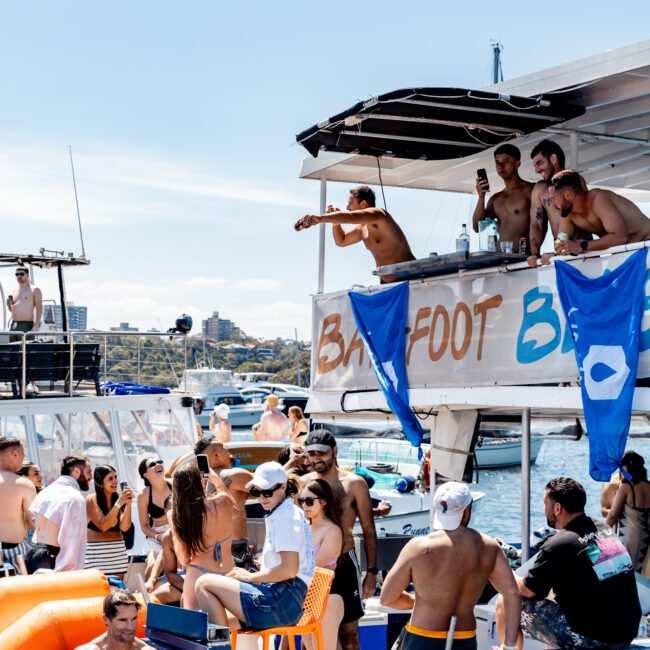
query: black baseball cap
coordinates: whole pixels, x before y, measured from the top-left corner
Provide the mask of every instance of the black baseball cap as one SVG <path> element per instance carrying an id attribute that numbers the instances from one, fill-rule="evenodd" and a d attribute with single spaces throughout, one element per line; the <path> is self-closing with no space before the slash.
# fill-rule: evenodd
<path id="1" fill-rule="evenodd" d="M 304 448 L 306 452 L 313 451 L 327 452 L 336 446 L 336 441 L 332 433 L 328 430 L 324 428 L 320 428 L 311 431 L 307 436 L 304 443 Z"/>

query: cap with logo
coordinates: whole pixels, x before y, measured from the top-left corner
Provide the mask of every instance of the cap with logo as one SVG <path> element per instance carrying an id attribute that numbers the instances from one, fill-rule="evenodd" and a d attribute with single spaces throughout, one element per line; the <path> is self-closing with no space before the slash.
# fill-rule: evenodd
<path id="1" fill-rule="evenodd" d="M 434 529 L 451 531 L 457 529 L 460 525 L 465 510 L 472 502 L 472 496 L 470 491 L 466 484 L 452 481 L 448 481 L 436 489 L 433 500 L 434 510 L 434 518 L 433 525 Z"/>
<path id="2" fill-rule="evenodd" d="M 260 464 L 255 470 L 252 480 L 244 486 L 248 489 L 254 486 L 262 490 L 266 490 L 281 484 L 287 483 L 288 478 L 285 470 L 278 462 L 273 461 Z"/>
<path id="3" fill-rule="evenodd" d="M 336 440 L 330 431 L 321 427 L 320 429 L 316 429 L 309 432 L 304 443 L 304 448 L 306 452 L 313 451 L 325 452 L 329 451 L 336 446 Z"/>

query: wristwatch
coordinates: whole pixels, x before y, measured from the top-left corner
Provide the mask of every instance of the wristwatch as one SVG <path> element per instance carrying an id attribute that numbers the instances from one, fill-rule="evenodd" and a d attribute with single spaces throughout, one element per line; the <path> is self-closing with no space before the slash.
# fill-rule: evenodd
<path id="1" fill-rule="evenodd" d="M 583 252 L 587 252 L 588 246 L 588 240 L 584 239 L 580 241 L 580 247 Z"/>
<path id="2" fill-rule="evenodd" d="M 378 568 L 376 567 L 368 567 L 367 566 L 366 573 L 376 575 L 378 574 Z"/>

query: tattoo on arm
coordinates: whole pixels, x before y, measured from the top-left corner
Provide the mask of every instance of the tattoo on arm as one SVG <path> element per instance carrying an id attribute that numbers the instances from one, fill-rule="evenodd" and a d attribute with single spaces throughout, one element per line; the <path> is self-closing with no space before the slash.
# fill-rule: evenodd
<path id="1" fill-rule="evenodd" d="M 539 206 L 536 210 L 536 215 L 535 213 L 536 218 L 538 221 L 542 221 L 544 218 L 544 210 L 540 207 Z"/>

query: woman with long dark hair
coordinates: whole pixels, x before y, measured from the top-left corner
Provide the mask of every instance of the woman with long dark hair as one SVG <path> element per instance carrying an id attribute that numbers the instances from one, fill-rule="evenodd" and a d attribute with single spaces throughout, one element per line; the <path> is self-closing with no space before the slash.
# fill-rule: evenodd
<path id="1" fill-rule="evenodd" d="M 223 490 L 207 497 L 204 487 L 202 474 L 195 465 L 186 465 L 176 470 L 173 477 L 173 491 L 171 519 L 174 542 L 180 563 L 185 566 L 186 573 L 183 590 L 182 607 L 189 609 L 199 610 L 195 592 L 195 583 L 200 576 L 213 574 L 224 575 L 231 571 L 234 566 L 231 549 L 233 526 L 234 506 L 231 497 Z M 218 489 L 223 487 L 223 482 L 215 475 L 210 474 L 205 477 L 214 482 Z"/>
<path id="2" fill-rule="evenodd" d="M 131 507 L 133 496 L 132 490 L 127 487 L 117 496 L 118 482 L 116 471 L 111 465 L 99 465 L 94 469 L 93 476 L 95 493 L 86 497 L 86 505 L 88 521 L 88 541 L 86 551 L 85 568 L 96 568 L 108 575 L 115 575 L 122 579 L 128 569 L 128 557 L 123 535 L 131 526 Z"/>
<path id="3" fill-rule="evenodd" d="M 304 416 L 302 409 L 298 406 L 293 406 L 289 407 L 288 414 L 290 425 L 290 438 L 292 442 L 302 443 L 308 431 L 308 423 Z"/>
<path id="4" fill-rule="evenodd" d="M 303 487 L 298 502 L 310 524 L 317 567 L 335 570 L 342 549 L 343 537 L 339 512 L 330 486 L 325 480 L 317 478 L 309 481 Z M 343 598 L 337 594 L 330 594 L 322 626 L 323 634 L 323 643 L 325 650 L 335 650 L 337 646 L 338 631 L 344 612 Z M 317 648 L 314 640 L 309 634 L 304 640 L 307 650 L 311 650 Z"/>
<path id="5" fill-rule="evenodd" d="M 37 493 L 43 490 L 43 478 L 42 473 L 38 464 L 32 461 L 24 461 L 21 468 L 17 472 L 18 475 L 28 478 L 34 485 Z"/>
<path id="6" fill-rule="evenodd" d="M 292 498 L 295 488 L 281 465 L 276 462 L 267 462 L 258 466 L 251 481 L 246 485 L 252 498 L 257 498 L 259 503 L 266 512 L 265 519 L 266 535 L 262 555 L 260 571 L 253 574 L 236 566 L 227 576 L 211 575 L 201 576 L 197 582 L 196 593 L 202 610 L 208 613 L 210 622 L 225 626 L 238 625 L 237 621 L 241 621 L 248 627 L 256 629 L 267 629 L 272 627 L 295 625 L 302 613 L 305 595 L 314 573 L 315 563 L 311 533 L 303 512 L 294 504 Z M 234 618 L 229 620 L 227 612 L 231 613 Z"/>
<path id="7" fill-rule="evenodd" d="M 618 522 L 618 534 L 630 555 L 636 571 L 641 573 L 645 578 L 650 578 L 650 557 L 648 541 L 650 537 L 650 484 L 647 479 L 647 473 L 643 457 L 634 452 L 626 452 L 621 460 L 622 474 L 622 481 L 606 519 L 606 523 L 611 526 Z M 626 478 L 625 473 L 629 475 L 631 479 Z"/>

